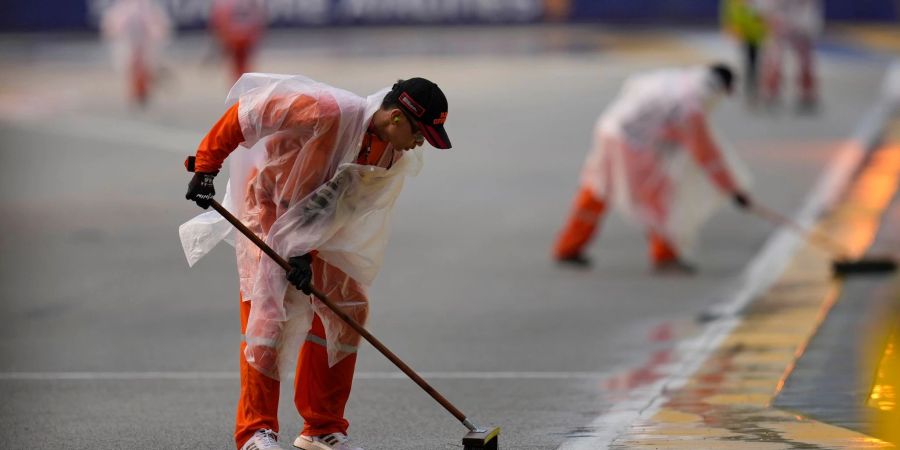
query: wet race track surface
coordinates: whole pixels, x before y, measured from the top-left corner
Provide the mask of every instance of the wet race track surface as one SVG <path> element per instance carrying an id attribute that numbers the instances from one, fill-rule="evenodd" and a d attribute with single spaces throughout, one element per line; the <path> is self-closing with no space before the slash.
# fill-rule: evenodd
<path id="1" fill-rule="evenodd" d="M 256 63 L 258 71 L 299 73 L 364 95 L 404 77 L 423 76 L 438 82 L 450 101 L 447 127 L 455 147 L 450 151 L 427 150 L 422 174 L 408 181 L 399 201 L 383 270 L 372 287 L 370 330 L 480 425 L 502 427 L 502 449 L 553 449 L 570 436 L 597 432 L 584 427 L 630 393 L 662 377 L 658 368 L 671 362 L 673 345 L 697 332 L 696 315 L 732 296 L 735 279 L 772 233 L 772 226 L 725 206 L 703 230 L 695 277 L 657 277 L 650 272 L 644 233 L 613 214 L 589 252 L 596 264 L 589 270 L 565 270 L 552 264 L 549 250 L 570 206 L 594 121 L 628 74 L 645 69 L 735 59 L 730 43 L 714 32 L 670 30 L 635 35 L 594 29 L 528 28 L 443 32 L 425 37 L 415 29 L 274 33 Z M 189 178 L 181 163 L 220 114 L 229 85 L 224 67 L 206 59 L 208 43 L 203 35 L 188 35 L 172 49 L 169 76 L 145 112 L 126 105 L 124 79 L 110 69 L 103 47 L 86 35 L 68 39 L 4 38 L 0 47 L 0 141 L 0 202 L 7 217 L 0 226 L 0 313 L 6 322 L 0 333 L 0 427 L 8 431 L 4 447 L 67 448 L 230 448 L 237 391 L 238 300 L 233 251 L 224 245 L 189 270 L 178 240 L 177 227 L 199 211 L 183 198 Z M 787 214 L 799 209 L 820 173 L 877 97 L 885 60 L 860 52 L 820 53 L 824 109 L 815 117 L 796 116 L 789 106 L 775 116 L 747 110 L 739 99 L 722 104 L 712 118 L 719 135 L 745 159 L 754 176 L 753 194 Z M 364 344 L 348 409 L 352 437 L 366 449 L 458 449 L 465 429 L 371 347 Z M 280 416 L 283 442 L 290 442 L 301 425 L 284 382 Z"/>

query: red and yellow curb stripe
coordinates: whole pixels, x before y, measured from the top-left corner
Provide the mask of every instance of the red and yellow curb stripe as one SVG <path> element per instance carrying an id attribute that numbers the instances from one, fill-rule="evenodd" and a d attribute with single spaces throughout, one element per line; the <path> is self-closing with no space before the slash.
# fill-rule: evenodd
<path id="1" fill-rule="evenodd" d="M 682 387 L 664 394 L 666 398 L 658 412 L 648 419 L 641 419 L 616 439 L 611 448 L 696 449 L 783 449 L 813 445 L 821 448 L 844 449 L 895 448 L 890 442 L 771 407 L 773 401 L 812 337 L 840 296 L 842 281 L 830 278 L 830 257 L 817 248 L 807 245 L 799 250 L 780 279 L 750 306 L 744 318 Z M 854 182 L 844 200 L 816 226 L 818 231 L 828 234 L 856 255 L 862 254 L 873 242 L 883 214 L 897 191 L 900 174 L 900 120 L 888 135 L 893 143 L 877 151 Z M 892 388 L 896 396 L 896 344 L 889 355 L 884 356 L 882 369 L 885 376 L 878 395 L 884 396 Z"/>

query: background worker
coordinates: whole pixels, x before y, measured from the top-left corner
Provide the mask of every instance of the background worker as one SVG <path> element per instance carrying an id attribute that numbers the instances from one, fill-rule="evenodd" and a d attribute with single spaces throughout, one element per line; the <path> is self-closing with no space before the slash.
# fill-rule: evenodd
<path id="1" fill-rule="evenodd" d="M 130 97 L 134 103 L 141 107 L 146 106 L 152 87 L 156 80 L 160 71 L 163 50 L 170 40 L 172 32 L 172 24 L 166 11 L 153 0 L 118 0 L 104 12 L 101 24 L 102 35 L 109 42 L 115 67 L 127 74 Z"/>
<path id="2" fill-rule="evenodd" d="M 215 193 L 213 181 L 223 162 L 239 144 L 250 149 L 230 155 L 230 178 L 224 205 L 280 254 L 288 257 L 293 269 L 287 273 L 241 235 L 235 240 L 241 291 L 241 323 L 245 338 L 240 357 L 241 384 L 235 438 L 238 449 L 277 449 L 279 374 L 294 367 L 292 358 L 297 357 L 294 402 L 305 424 L 293 445 L 306 450 L 354 450 L 347 437 L 348 422 L 343 412 L 350 393 L 360 336 L 324 305 L 307 295 L 312 284 L 363 325 L 368 315 L 367 289 L 381 267 L 391 212 L 406 175 L 416 175 L 421 165 L 421 152 L 415 149 L 426 141 L 442 150 L 451 147 L 444 125 L 447 115 L 447 100 L 437 85 L 420 77 L 404 80 L 366 98 L 302 77 L 250 74 L 241 77 L 228 96 L 230 107 L 200 144 L 187 197 L 206 209 Z M 227 235 L 231 226 L 215 212 L 208 212 L 181 226 L 180 235 L 191 265 Z"/>
<path id="3" fill-rule="evenodd" d="M 751 201 L 739 186 L 737 160 L 711 136 L 706 116 L 720 98 L 732 92 L 734 78 L 732 70 L 722 64 L 708 67 L 662 70 L 633 76 L 626 81 L 618 96 L 597 121 L 594 131 L 594 146 L 583 167 L 580 187 L 571 213 L 557 240 L 554 250 L 554 259 L 563 263 L 586 266 L 591 262 L 583 253 L 611 202 L 645 228 L 650 241 L 650 256 L 654 268 L 661 272 L 691 273 L 695 268 L 682 258 L 691 254 L 699 228 L 714 210 L 720 193 L 732 197 L 738 206 L 747 207 Z"/>
<path id="4" fill-rule="evenodd" d="M 265 5 L 262 0 L 214 0 L 211 7 L 210 18 L 210 26 L 225 53 L 230 60 L 232 75 L 236 81 L 244 73 L 250 72 L 250 61 L 264 34 L 267 23 L 267 13 Z"/>
<path id="5" fill-rule="evenodd" d="M 748 105 L 756 105 L 758 89 L 758 70 L 759 50 L 765 36 L 765 24 L 755 5 L 755 0 L 722 0 L 720 8 L 720 16 L 723 29 L 739 43 L 743 61 L 744 75 L 744 94 Z"/>
<path id="6" fill-rule="evenodd" d="M 792 51 L 796 56 L 798 68 L 798 91 L 797 108 L 798 112 L 815 112 L 819 106 L 818 90 L 814 54 L 814 41 L 823 30 L 823 12 L 820 0 L 756 0 L 767 25 L 768 33 L 763 48 L 762 75 L 762 99 L 771 107 L 777 106 L 781 92 L 781 81 L 786 50 Z"/>

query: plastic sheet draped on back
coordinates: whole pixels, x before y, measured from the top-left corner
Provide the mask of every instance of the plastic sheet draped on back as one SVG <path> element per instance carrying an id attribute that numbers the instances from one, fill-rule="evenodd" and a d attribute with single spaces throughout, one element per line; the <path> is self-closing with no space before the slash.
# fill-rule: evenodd
<path id="1" fill-rule="evenodd" d="M 229 158 L 230 179 L 223 205 L 243 221 L 281 255 L 286 258 L 317 250 L 319 257 L 327 263 L 327 286 L 319 286 L 351 309 L 367 307 L 365 289 L 374 279 L 380 269 L 389 235 L 390 216 L 406 175 L 417 175 L 422 163 L 420 150 L 406 152 L 390 169 L 354 164 L 365 130 L 387 91 L 383 90 L 366 98 L 298 76 L 246 74 L 234 86 L 228 96 L 228 105 L 240 100 L 239 116 L 247 150 L 236 150 Z M 235 245 L 243 295 L 254 302 L 245 336 L 248 344 L 248 361 L 264 373 L 277 378 L 277 369 L 291 367 L 285 362 L 296 355 L 296 337 L 302 337 L 311 322 L 313 308 L 320 312 L 326 328 L 330 364 L 335 364 L 346 355 L 358 338 L 341 322 L 287 284 L 284 271 L 243 236 L 234 235 L 229 224 L 215 212 L 207 212 L 181 226 L 181 233 L 186 255 L 191 265 L 207 253 L 220 241 L 227 238 Z M 290 115 L 299 113 L 322 118 L 301 127 L 285 127 Z M 276 368 L 272 353 L 251 355 L 251 345 L 276 350 L 279 361 Z M 294 111 L 292 106 L 300 104 L 320 110 Z M 296 99 L 307 96 L 295 103 L 283 99 Z"/>
<path id="2" fill-rule="evenodd" d="M 627 218 L 667 238 L 683 257 L 693 258 L 696 248 L 696 238 L 701 227 L 722 201 L 722 195 L 709 179 L 687 149 L 666 141 L 665 130 L 670 127 L 680 127 L 691 114 L 704 114 L 704 104 L 712 96 L 707 70 L 703 68 L 661 70 L 638 75 L 626 80 L 620 93 L 595 124 L 593 150 L 588 154 L 581 176 L 582 182 L 599 198 L 609 199 Z M 749 174 L 732 149 L 722 138 L 716 138 L 723 161 L 741 187 L 750 184 Z"/>

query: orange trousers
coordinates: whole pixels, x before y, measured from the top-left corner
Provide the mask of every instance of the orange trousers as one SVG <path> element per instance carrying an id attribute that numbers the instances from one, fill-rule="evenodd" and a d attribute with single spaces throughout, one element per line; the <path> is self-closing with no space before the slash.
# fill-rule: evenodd
<path id="1" fill-rule="evenodd" d="M 254 49 L 253 44 L 242 42 L 228 45 L 227 51 L 231 59 L 231 65 L 232 75 L 235 80 L 239 79 L 243 74 L 249 71 L 249 63 L 251 55 Z"/>
<path id="2" fill-rule="evenodd" d="M 766 100 L 776 100 L 779 96 L 781 88 L 783 65 L 783 53 L 793 50 L 796 55 L 798 68 L 797 83 L 801 99 L 808 101 L 817 101 L 817 86 L 815 73 L 814 46 L 811 38 L 795 35 L 770 40 L 764 48 L 762 69 L 763 73 L 763 93 Z"/>
<path id="3" fill-rule="evenodd" d="M 562 259 L 580 254 L 592 239 L 601 220 L 607 209 L 607 201 L 595 197 L 591 190 L 585 187 L 581 187 L 576 195 L 573 207 L 567 222 L 559 236 L 554 249 L 554 258 Z M 650 260 L 655 264 L 678 259 L 678 254 L 665 238 L 651 230 L 648 232 Z"/>
<path id="4" fill-rule="evenodd" d="M 325 341 L 325 329 L 320 319 L 316 314 L 306 342 L 301 347 L 296 368 L 294 390 L 294 403 L 304 422 L 303 435 L 314 436 L 340 432 L 347 434 L 349 423 L 344 417 L 344 410 L 351 390 L 356 361 L 356 354 L 349 355 L 333 367 L 329 368 L 326 346 L 319 344 Z M 241 343 L 240 350 L 240 379 L 241 385 L 236 417 L 235 441 L 238 449 L 259 429 L 270 429 L 278 433 L 279 428 L 277 415 L 280 389 L 280 382 L 264 375 L 249 365 L 244 356 L 245 343 Z M 240 306 L 242 333 L 246 333 L 251 303 L 242 299 Z"/>
<path id="5" fill-rule="evenodd" d="M 151 80 L 151 75 L 140 50 L 135 50 L 130 65 L 130 93 L 132 100 L 140 106 L 145 106 L 148 100 Z"/>

